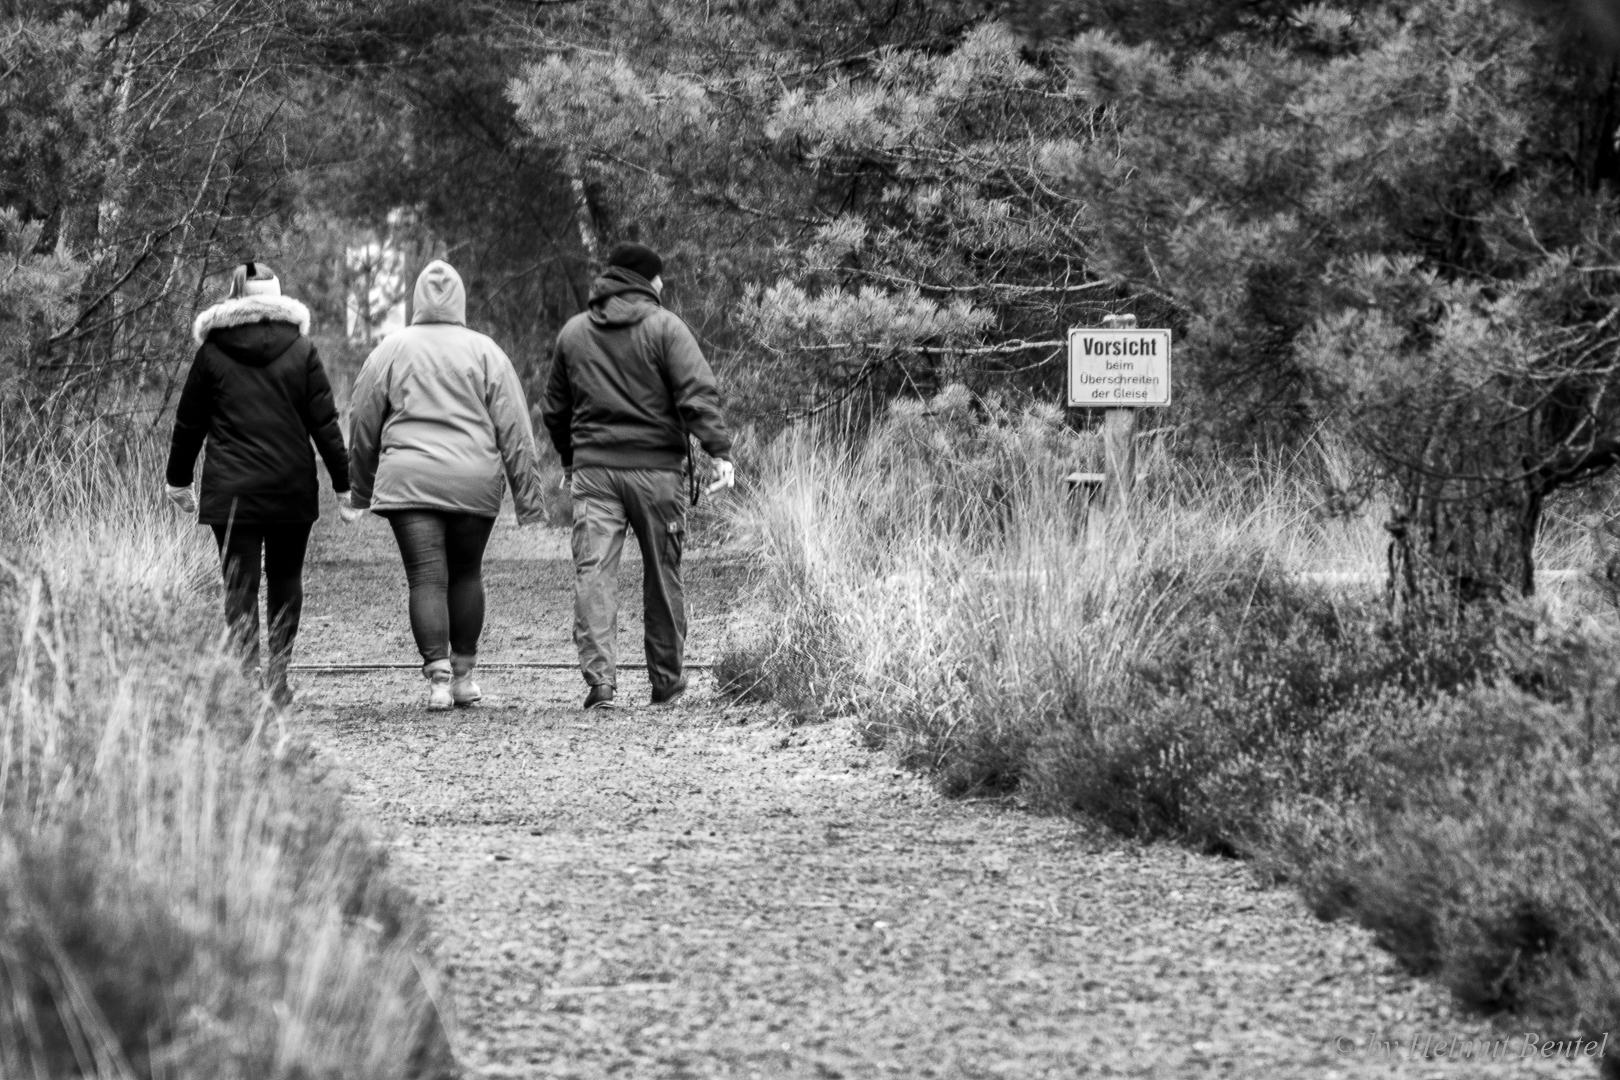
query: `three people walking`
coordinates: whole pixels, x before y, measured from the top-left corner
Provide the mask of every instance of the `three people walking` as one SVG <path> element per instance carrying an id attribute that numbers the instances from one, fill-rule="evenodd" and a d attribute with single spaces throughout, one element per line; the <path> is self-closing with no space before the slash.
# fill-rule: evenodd
<path id="1" fill-rule="evenodd" d="M 237 266 L 227 300 L 199 315 L 194 332 L 200 347 L 178 405 L 166 492 L 185 512 L 199 512 L 191 487 L 195 459 L 206 441 L 199 520 L 213 527 L 221 554 L 231 641 L 249 671 L 258 666 L 257 597 L 261 571 L 268 582 L 270 656 L 264 685 L 279 708 L 292 702 L 285 676 L 301 612 L 303 560 L 319 502 L 311 440 L 326 462 L 346 522 L 369 510 L 389 520 L 407 573 L 411 627 L 434 709 L 473 704 L 482 696 L 473 676 L 484 619 L 482 557 L 508 485 L 522 526 L 544 517 L 534 437 L 520 380 L 510 360 L 490 338 L 466 327 L 466 292 L 460 276 L 446 262 L 433 261 L 416 280 L 411 325 L 387 337 L 367 358 L 353 389 L 347 454 L 328 380 L 308 335 L 309 314 L 261 263 Z M 615 248 L 592 290 L 588 310 L 570 320 L 559 335 L 542 414 L 574 497 L 575 637 L 591 709 L 616 704 L 617 570 L 627 527 L 635 530 L 644 562 L 645 648 L 654 704 L 673 701 L 684 692 L 685 605 L 681 571 L 688 501 L 697 501 L 689 434 L 716 460 L 718 479 L 709 490 L 731 486 L 734 476 L 715 378 L 689 328 L 661 305 L 662 261 L 650 248 L 629 243 Z"/>

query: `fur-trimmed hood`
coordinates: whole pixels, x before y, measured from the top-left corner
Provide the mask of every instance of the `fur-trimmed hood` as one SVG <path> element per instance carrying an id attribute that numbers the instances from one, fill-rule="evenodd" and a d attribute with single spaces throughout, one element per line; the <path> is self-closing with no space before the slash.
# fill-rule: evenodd
<path id="1" fill-rule="evenodd" d="M 303 303 L 286 296 L 255 295 L 229 299 L 206 309 L 198 315 L 194 323 L 193 336 L 199 347 L 213 330 L 229 328 L 267 322 L 291 323 L 296 326 L 300 335 L 307 335 L 311 325 L 309 311 Z"/>

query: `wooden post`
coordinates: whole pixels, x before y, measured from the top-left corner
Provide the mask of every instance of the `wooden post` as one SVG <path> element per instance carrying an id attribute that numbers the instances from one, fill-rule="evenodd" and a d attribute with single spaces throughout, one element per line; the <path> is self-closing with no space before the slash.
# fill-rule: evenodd
<path id="1" fill-rule="evenodd" d="M 1128 507 L 1135 480 L 1135 438 L 1137 426 L 1137 408 L 1111 408 L 1104 411 L 1104 460 L 1106 505 L 1113 516 L 1122 516 Z M 1134 314 L 1105 316 L 1103 323 L 1105 328 L 1134 329 L 1137 321 Z"/>
<path id="2" fill-rule="evenodd" d="M 1107 507 L 1115 515 L 1122 514 L 1128 507 L 1135 477 L 1135 438 L 1137 426 L 1137 410 L 1133 408 L 1114 408 L 1105 410 L 1103 439 L 1104 443 L 1105 497 Z"/>

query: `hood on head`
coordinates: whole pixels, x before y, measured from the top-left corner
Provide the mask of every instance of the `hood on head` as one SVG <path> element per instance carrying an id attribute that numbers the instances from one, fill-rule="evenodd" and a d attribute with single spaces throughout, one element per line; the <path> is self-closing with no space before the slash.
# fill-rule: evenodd
<path id="1" fill-rule="evenodd" d="M 412 319 L 413 324 L 426 323 L 449 323 L 465 325 L 466 307 L 466 295 L 463 282 L 457 271 L 443 260 L 434 260 L 423 269 L 416 282 L 413 299 L 414 313 Z"/>
<path id="2" fill-rule="evenodd" d="M 659 295 L 648 280 L 625 267 L 608 267 L 593 283 L 588 305 L 589 316 L 593 323 L 609 328 L 635 324 L 660 307 Z"/>

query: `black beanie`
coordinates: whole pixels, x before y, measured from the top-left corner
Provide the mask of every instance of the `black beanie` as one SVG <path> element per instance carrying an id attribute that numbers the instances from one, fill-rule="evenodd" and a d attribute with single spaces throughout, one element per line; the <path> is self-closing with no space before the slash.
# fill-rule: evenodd
<path id="1" fill-rule="evenodd" d="M 609 267 L 622 267 L 635 273 L 650 282 L 655 277 L 661 274 L 662 260 L 656 252 L 644 245 L 632 242 L 625 242 L 615 246 L 609 254 L 607 261 Z"/>

